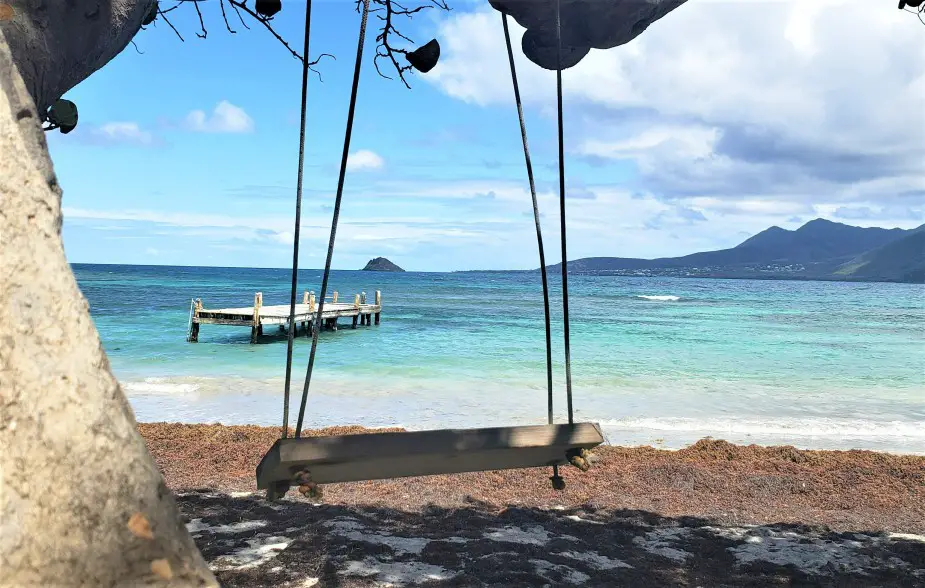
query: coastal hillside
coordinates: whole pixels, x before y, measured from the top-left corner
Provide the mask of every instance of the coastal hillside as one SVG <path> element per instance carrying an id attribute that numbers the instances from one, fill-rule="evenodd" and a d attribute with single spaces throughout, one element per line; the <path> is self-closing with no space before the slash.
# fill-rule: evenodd
<path id="1" fill-rule="evenodd" d="M 609 257 L 592 257 L 569 261 L 569 272 L 577 274 L 601 274 L 692 277 L 793 279 L 816 279 L 913 282 L 925 282 L 925 224 L 912 230 L 857 227 L 816 218 L 793 231 L 773 226 L 728 249 L 696 253 L 679 257 L 651 259 Z M 550 271 L 560 271 L 559 264 L 549 266 Z"/>
<path id="2" fill-rule="evenodd" d="M 892 281 L 896 277 L 899 281 L 915 283 L 925 283 L 925 224 L 901 238 L 866 253 L 839 268 L 835 274 L 852 278 L 876 281 Z"/>
<path id="3" fill-rule="evenodd" d="M 362 271 L 374 271 L 397 272 L 402 272 L 406 271 L 386 258 L 382 257 L 377 257 L 369 261 L 363 269 Z"/>

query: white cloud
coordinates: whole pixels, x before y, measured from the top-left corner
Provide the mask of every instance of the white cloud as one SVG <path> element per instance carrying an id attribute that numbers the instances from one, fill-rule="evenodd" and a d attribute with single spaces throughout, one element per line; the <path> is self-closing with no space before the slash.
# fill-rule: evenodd
<path id="1" fill-rule="evenodd" d="M 358 150 L 348 155 L 347 164 L 347 169 L 353 171 L 360 171 L 381 169 L 384 165 L 384 161 L 382 157 L 373 151 L 367 150 Z"/>
<path id="2" fill-rule="evenodd" d="M 917 58 L 921 53 L 922 27 L 915 17 L 881 1 L 857 0 L 746 2 L 695 0 L 682 5 L 627 45 L 606 51 L 594 50 L 577 66 L 563 72 L 568 128 L 567 149 L 603 166 L 618 161 L 635 163 L 637 189 L 674 203 L 692 198 L 748 201 L 738 212 L 759 214 L 774 211 L 784 214 L 856 203 L 907 200 L 920 214 L 925 196 L 925 176 L 921 172 L 921 155 L 925 150 L 925 61 Z M 438 34 L 443 50 L 441 64 L 425 78 L 448 95 L 473 104 L 512 106 L 513 95 L 503 39 L 499 12 L 486 8 L 473 12 L 453 12 L 442 21 Z M 528 107 L 552 115 L 555 102 L 555 74 L 529 63 L 518 48 L 523 29 L 511 21 L 522 98 Z"/>
<path id="3" fill-rule="evenodd" d="M 244 133 L 254 131 L 254 121 L 242 108 L 234 105 L 224 99 L 217 104 L 210 115 L 201 110 L 195 110 L 189 113 L 186 118 L 187 129 L 198 132 L 231 133 Z"/>
<path id="4" fill-rule="evenodd" d="M 109 122 L 93 130 L 97 136 L 112 142 L 116 142 L 133 143 L 143 145 L 150 145 L 153 141 L 153 137 L 150 132 L 142 130 L 138 124 L 134 122 Z"/>

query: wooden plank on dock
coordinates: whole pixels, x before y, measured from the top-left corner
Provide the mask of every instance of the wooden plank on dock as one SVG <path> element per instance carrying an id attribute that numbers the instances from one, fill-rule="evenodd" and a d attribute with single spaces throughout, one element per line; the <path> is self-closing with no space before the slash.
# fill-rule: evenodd
<path id="1" fill-rule="evenodd" d="M 256 292 L 253 307 L 244 307 L 209 309 L 203 308 L 201 299 L 197 299 L 193 310 L 189 339 L 192 343 L 198 340 L 199 326 L 205 324 L 248 327 L 252 328 L 252 341 L 256 341 L 256 337 L 262 334 L 264 327 L 274 325 L 289 326 L 290 305 L 265 305 L 261 292 Z M 321 318 L 322 324 L 335 325 L 338 318 L 354 319 L 358 317 L 375 315 L 377 325 L 381 309 L 381 298 L 377 290 L 376 304 L 365 304 L 365 295 L 356 294 L 351 302 L 338 301 L 340 293 L 334 292 L 324 306 Z M 301 304 L 295 304 L 294 324 L 301 322 L 311 325 L 317 313 L 316 299 L 314 292 L 305 292 Z M 302 330 L 307 334 L 311 335 L 311 328 Z M 369 325 L 369 319 L 364 324 Z"/>

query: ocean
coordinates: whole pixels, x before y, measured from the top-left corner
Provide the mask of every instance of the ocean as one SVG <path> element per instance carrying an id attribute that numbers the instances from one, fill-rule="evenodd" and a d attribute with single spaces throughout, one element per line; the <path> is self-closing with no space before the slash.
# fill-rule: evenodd
<path id="1" fill-rule="evenodd" d="M 908 284 L 578 276 L 569 276 L 572 373 L 575 419 L 599 422 L 610 444 L 680 448 L 708 435 L 736 443 L 791 444 L 801 448 L 862 449 L 925 454 L 925 286 Z M 355 293 L 382 291 L 382 324 L 321 333 L 306 412 L 305 427 L 354 424 L 415 429 L 545 423 L 547 408 L 542 292 L 538 273 L 395 273 L 333 271 L 329 287 L 350 301 Z M 264 304 L 289 304 L 290 270 L 74 264 L 73 268 L 110 360 L 139 421 L 281 425 L 287 338 L 269 328 L 263 341 L 252 345 L 248 328 L 202 325 L 198 344 L 185 342 L 191 298 L 202 298 L 206 308 L 252 305 L 254 292 L 263 291 Z M 551 275 L 556 420 L 566 422 L 566 409 L 560 279 Z M 311 339 L 295 340 L 290 425 L 295 424 Z M 321 270 L 301 270 L 298 289 L 320 291 Z"/>

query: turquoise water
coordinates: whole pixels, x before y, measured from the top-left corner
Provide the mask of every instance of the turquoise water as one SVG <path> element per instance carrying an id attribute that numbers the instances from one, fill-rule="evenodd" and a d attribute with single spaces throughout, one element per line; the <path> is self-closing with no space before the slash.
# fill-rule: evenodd
<path id="1" fill-rule="evenodd" d="M 573 384 L 576 419 L 600 422 L 610 443 L 682 447 L 707 435 L 739 443 L 788 444 L 810 448 L 861 448 L 925 454 L 925 289 L 921 285 L 573 276 L 569 277 Z M 352 301 L 353 293 L 383 291 L 382 325 L 322 333 L 307 407 L 306 426 L 362 423 L 368 426 L 402 425 L 411 429 L 541 423 L 546 419 L 546 384 L 542 298 L 538 273 L 401 274 L 334 271 L 330 286 Z M 207 308 L 251 305 L 255 291 L 263 291 L 265 304 L 288 304 L 289 270 L 79 265 L 73 266 L 114 369 L 140 421 L 219 422 L 229 424 L 281 425 L 286 343 L 281 335 L 251 346 L 248 328 L 203 325 L 198 345 L 185 342 L 190 298 L 201 297 Z M 556 415 L 566 419 L 560 299 L 553 297 Z M 311 341 L 300 337 L 294 346 L 293 395 L 300 395 Z M 320 290 L 320 270 L 301 271 L 300 290 Z M 552 276 L 551 291 L 560 292 L 560 282 Z"/>

